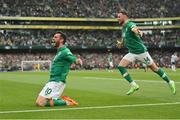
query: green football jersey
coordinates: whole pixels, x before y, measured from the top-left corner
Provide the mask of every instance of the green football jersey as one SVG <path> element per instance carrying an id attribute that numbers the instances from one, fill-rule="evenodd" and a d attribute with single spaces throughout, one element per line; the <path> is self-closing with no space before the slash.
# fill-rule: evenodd
<path id="1" fill-rule="evenodd" d="M 127 21 L 127 24 L 126 22 L 122 29 L 122 36 L 124 43 L 125 47 L 127 47 L 130 53 L 139 54 L 146 52 L 147 50 L 146 46 L 143 44 L 141 37 L 132 31 L 132 28 L 136 26 L 136 24 L 130 21 Z"/>
<path id="2" fill-rule="evenodd" d="M 53 60 L 51 67 L 50 73 L 50 77 L 49 81 L 54 81 L 58 82 L 61 81 L 65 83 L 66 81 L 66 76 L 68 75 L 70 68 L 71 64 L 77 61 L 75 60 L 77 59 L 71 52 L 68 48 L 64 46 L 64 47 L 58 49 L 58 51 L 56 55 Z"/>

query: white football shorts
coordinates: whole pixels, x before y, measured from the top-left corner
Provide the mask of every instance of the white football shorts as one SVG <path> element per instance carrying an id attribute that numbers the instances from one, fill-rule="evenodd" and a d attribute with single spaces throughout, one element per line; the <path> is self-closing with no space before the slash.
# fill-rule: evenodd
<path id="1" fill-rule="evenodd" d="M 150 65 L 153 63 L 153 59 L 151 57 L 148 52 L 144 52 L 146 53 L 138 54 L 129 53 L 124 56 L 123 59 L 125 59 L 131 62 L 135 62 L 133 61 L 138 60 L 144 63 L 149 66 Z"/>
<path id="2" fill-rule="evenodd" d="M 61 82 L 62 81 L 58 82 L 51 81 L 51 82 L 46 83 L 46 84 L 43 88 L 41 92 L 40 91 L 39 96 L 45 97 L 46 98 L 50 98 L 57 99 L 61 96 L 63 92 L 65 87 L 65 83 Z"/>
<path id="3" fill-rule="evenodd" d="M 111 67 L 115 66 L 113 64 L 113 62 L 109 62 L 109 66 Z"/>

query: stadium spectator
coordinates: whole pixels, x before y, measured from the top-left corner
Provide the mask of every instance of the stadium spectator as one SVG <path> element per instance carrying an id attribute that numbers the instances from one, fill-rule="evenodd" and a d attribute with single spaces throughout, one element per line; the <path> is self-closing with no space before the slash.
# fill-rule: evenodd
<path id="1" fill-rule="evenodd" d="M 51 60 L 52 62 L 52 59 L 55 54 L 53 53 L 14 53 L 1 53 L 0 55 L 1 67 L 1 71 L 16 70 L 21 70 L 21 61 L 32 60 L 30 61 L 37 60 L 35 61 L 42 60 Z M 80 53 L 84 63 L 83 64 L 82 69 L 106 69 L 107 66 L 108 68 L 108 60 L 107 62 L 108 53 L 96 52 L 91 53 L 89 52 L 82 52 Z M 156 50 L 149 53 L 153 56 L 152 57 L 156 63 L 157 64 L 161 67 L 170 68 L 171 66 L 171 62 L 170 57 L 171 59 L 172 52 L 166 51 L 158 51 Z M 113 52 L 113 59 L 114 67 L 118 67 L 116 66 L 119 64 L 119 60 L 125 55 L 123 53 L 119 53 Z M 134 64 L 132 64 L 128 67 L 130 68 L 134 68 L 138 63 Z M 179 68 L 180 66 L 180 61 L 177 61 L 177 66 L 175 67 Z M 178 51 L 177 53 L 179 54 Z M 142 67 L 141 65 L 140 67 Z"/>
<path id="2" fill-rule="evenodd" d="M 0 5 L 1 9 L 0 10 L 0 16 L 28 16 L 49 17 L 88 17 L 92 18 L 97 17 L 101 17 L 106 18 L 113 17 L 116 12 L 117 11 L 122 8 L 126 8 L 128 12 L 132 18 L 140 18 L 138 17 L 144 18 L 165 17 L 175 17 L 180 15 L 179 6 L 179 1 L 177 0 L 132 0 L 100 0 L 97 1 L 91 0 L 86 1 L 82 0 L 49 0 L 45 1 L 33 0 L 29 1 L 23 0 L 17 0 L 14 2 L 9 1 L 1 0 Z"/>
<path id="3" fill-rule="evenodd" d="M 115 44 L 117 39 L 121 39 L 121 36 L 119 35 L 120 31 L 108 31 L 88 30 L 78 30 L 74 31 L 72 30 L 70 31 L 66 30 L 67 35 L 69 36 L 68 40 L 67 45 L 73 47 L 85 48 L 90 47 L 103 47 L 107 48 L 110 47 L 115 47 Z M 51 46 L 50 42 L 52 34 L 55 31 L 49 30 L 5 30 L 0 32 L 0 46 Z M 157 47 L 162 48 L 160 47 L 171 46 L 173 47 L 178 46 L 178 41 L 180 37 L 180 33 L 179 30 L 174 30 L 163 33 L 162 34 L 161 30 L 153 30 L 153 32 L 151 33 L 147 32 L 145 36 L 144 37 L 144 42 L 146 46 Z"/>

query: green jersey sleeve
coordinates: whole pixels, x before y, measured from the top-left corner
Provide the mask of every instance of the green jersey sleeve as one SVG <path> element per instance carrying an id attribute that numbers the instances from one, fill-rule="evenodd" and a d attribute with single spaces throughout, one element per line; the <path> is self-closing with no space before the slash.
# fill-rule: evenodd
<path id="1" fill-rule="evenodd" d="M 137 27 L 135 23 L 131 22 L 130 23 L 128 27 L 131 29 L 135 27 Z"/>
<path id="2" fill-rule="evenodd" d="M 74 56 L 70 51 L 66 53 L 68 54 L 65 56 L 65 60 L 66 58 L 69 62 L 74 63 L 75 63 L 77 59 L 76 56 Z"/>

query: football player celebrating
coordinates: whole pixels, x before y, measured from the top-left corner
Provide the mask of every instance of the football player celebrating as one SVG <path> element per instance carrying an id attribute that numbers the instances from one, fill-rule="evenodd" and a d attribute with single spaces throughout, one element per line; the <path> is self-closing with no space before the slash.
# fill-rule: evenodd
<path id="1" fill-rule="evenodd" d="M 130 21 L 127 13 L 124 9 L 117 14 L 117 18 L 119 22 L 119 23 L 122 27 L 122 41 L 117 41 L 117 45 L 120 49 L 123 45 L 128 48 L 129 53 L 124 56 L 120 62 L 118 66 L 118 68 L 123 77 L 130 83 L 131 87 L 129 91 L 128 90 L 127 95 L 130 95 L 139 89 L 139 85 L 132 79 L 126 68 L 128 65 L 136 60 L 138 60 L 148 65 L 148 67 L 157 74 L 164 80 L 167 82 L 171 89 L 173 94 L 177 93 L 176 92 L 175 85 L 174 81 L 170 80 L 166 73 L 160 68 L 155 64 L 153 60 L 149 54 L 145 45 L 143 44 L 142 39 L 143 33 L 136 25 L 136 24 Z"/>
<path id="2" fill-rule="evenodd" d="M 71 52 L 65 45 L 66 41 L 66 36 L 65 34 L 61 32 L 56 32 L 53 37 L 52 44 L 58 50 L 56 55 L 53 60 L 51 67 L 50 76 L 49 80 L 42 90 L 37 98 L 36 103 L 37 106 L 53 106 L 72 105 L 77 105 L 78 103 L 74 100 L 67 96 L 61 96 L 64 90 L 66 83 L 66 76 L 67 76 L 70 69 L 71 64 L 73 63 L 82 65 L 82 61 L 80 58 L 76 58 Z"/>

